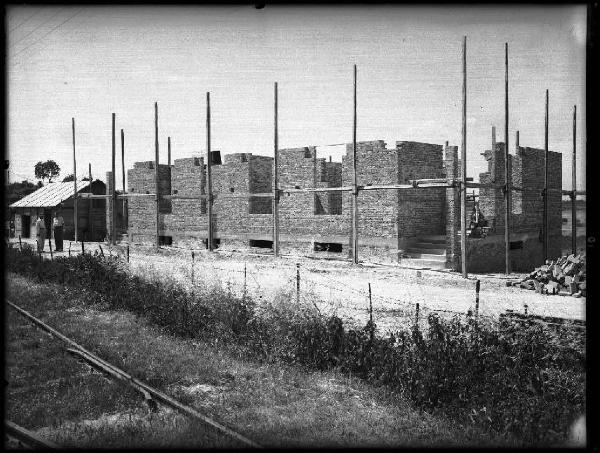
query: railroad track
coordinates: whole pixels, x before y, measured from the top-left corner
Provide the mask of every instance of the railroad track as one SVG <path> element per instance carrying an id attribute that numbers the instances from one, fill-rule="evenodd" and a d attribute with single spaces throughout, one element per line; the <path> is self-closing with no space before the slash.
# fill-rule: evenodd
<path id="1" fill-rule="evenodd" d="M 104 374 L 133 388 L 141 394 L 150 408 L 156 411 L 159 404 L 165 406 L 193 419 L 218 432 L 238 441 L 247 447 L 256 448 L 262 448 L 260 445 L 235 431 L 221 424 L 191 407 L 183 404 L 164 393 L 148 385 L 127 373 L 123 370 L 99 357 L 45 323 L 30 313 L 9 300 L 5 299 L 8 306 L 39 328 L 68 345 L 67 352 Z M 45 442 L 36 436 L 27 438 L 28 431 L 12 424 L 14 436 L 20 436 L 19 441 L 34 443 L 38 441 Z M 40 445 L 36 447 L 54 448 Z M 6 426 L 11 422 L 5 421 Z"/>
<path id="2" fill-rule="evenodd" d="M 38 436 L 34 433 L 10 421 L 5 420 L 5 431 L 7 436 L 15 440 L 20 444 L 33 449 L 59 449 L 61 447 L 53 443 Z"/>

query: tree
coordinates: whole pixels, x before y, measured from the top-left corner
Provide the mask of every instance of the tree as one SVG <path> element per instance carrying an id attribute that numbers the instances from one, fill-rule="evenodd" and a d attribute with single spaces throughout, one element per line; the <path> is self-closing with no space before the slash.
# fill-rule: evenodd
<path id="1" fill-rule="evenodd" d="M 69 182 L 74 180 L 74 176 L 72 173 L 63 178 L 62 182 Z M 88 181 L 89 179 L 89 177 L 84 177 L 80 179 L 83 181 Z"/>
<path id="2" fill-rule="evenodd" d="M 37 179 L 43 180 L 48 178 L 48 182 L 52 182 L 52 179 L 59 176 L 60 172 L 60 168 L 56 162 L 52 160 L 49 160 L 45 162 L 39 162 L 34 166 L 36 180 Z"/>

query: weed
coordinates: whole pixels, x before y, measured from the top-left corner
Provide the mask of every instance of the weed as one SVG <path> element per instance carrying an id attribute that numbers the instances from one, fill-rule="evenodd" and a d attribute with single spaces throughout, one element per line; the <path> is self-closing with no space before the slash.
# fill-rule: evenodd
<path id="1" fill-rule="evenodd" d="M 7 258 L 8 270 L 46 281 L 57 281 L 86 292 L 86 300 L 106 308 L 127 310 L 140 315 L 169 333 L 214 344 L 223 343 L 239 346 L 240 350 L 264 361 L 298 364 L 317 370 L 337 369 L 407 396 L 420 407 L 430 411 L 440 411 L 467 425 L 487 429 L 498 435 L 518 436 L 524 444 L 555 443 L 565 438 L 571 422 L 585 410 L 585 337 L 567 330 L 551 331 L 534 324 L 516 326 L 506 321 L 499 323 L 471 318 L 444 320 L 434 313 L 428 316 L 426 330 L 415 327 L 391 333 L 387 338 L 373 336 L 376 326 L 370 322 L 362 329 L 345 327 L 341 319 L 335 316 L 324 316 L 312 305 L 296 305 L 293 293 L 280 293 L 273 301 L 257 304 L 250 296 L 239 297 L 229 290 L 195 284 L 193 292 L 165 279 L 147 280 L 131 274 L 124 263 L 116 258 L 81 255 L 41 262 L 32 251 L 10 249 Z"/>

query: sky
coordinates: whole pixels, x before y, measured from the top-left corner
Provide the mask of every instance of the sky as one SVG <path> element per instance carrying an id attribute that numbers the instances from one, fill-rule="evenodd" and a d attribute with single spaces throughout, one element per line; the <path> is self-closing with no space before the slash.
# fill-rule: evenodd
<path id="1" fill-rule="evenodd" d="M 352 142 L 353 114 L 353 65 L 357 64 L 357 141 L 384 139 L 390 149 L 400 140 L 461 146 L 462 125 L 462 39 L 467 35 L 467 175 L 475 178 L 488 167 L 480 153 L 491 147 L 491 127 L 496 126 L 497 141 L 504 141 L 504 44 L 509 46 L 509 147 L 514 154 L 515 132 L 520 131 L 520 146 L 544 148 L 545 90 L 549 89 L 549 149 L 563 154 L 563 188 L 571 189 L 573 126 L 573 106 L 577 104 L 577 187 L 585 189 L 585 81 L 586 5 L 503 6 L 356 6 L 334 7 L 270 6 L 258 10 L 251 6 L 127 6 L 20 6 L 7 9 L 7 158 L 10 162 L 10 180 L 34 179 L 34 163 L 53 158 L 61 167 L 60 179 L 73 172 L 71 118 L 75 118 L 77 173 L 81 178 L 91 164 L 93 177 L 105 180 L 111 165 L 112 136 L 111 129 L 112 113 L 116 113 L 117 187 L 122 187 L 120 129 L 124 129 L 126 170 L 137 161 L 154 160 L 154 102 L 158 102 L 160 162 L 167 163 L 167 136 L 172 141 L 172 159 L 203 155 L 206 151 L 206 92 L 211 92 L 211 148 L 223 154 L 245 152 L 273 156 L 273 109 L 274 82 L 278 83 L 279 148 L 318 145 L 318 156 L 340 161 L 345 147 L 328 145 Z"/>

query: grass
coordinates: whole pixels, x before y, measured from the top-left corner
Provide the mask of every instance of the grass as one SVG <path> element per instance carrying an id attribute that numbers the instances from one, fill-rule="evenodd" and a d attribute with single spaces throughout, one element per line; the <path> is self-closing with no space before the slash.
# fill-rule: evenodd
<path id="1" fill-rule="evenodd" d="M 435 315 L 428 315 L 424 327 L 413 326 L 385 337 L 373 336 L 374 326 L 369 324 L 359 329 L 346 328 L 340 318 L 321 316 L 315 306 L 295 302 L 291 294 L 282 294 L 261 304 L 223 289 L 206 287 L 204 280 L 190 291 L 180 287 L 178 283 L 156 278 L 149 272 L 142 278 L 131 274 L 129 269 L 121 263 L 88 255 L 42 263 L 33 255 L 13 252 L 9 254 L 9 268 L 49 284 L 57 280 L 67 282 L 74 298 L 90 304 L 97 301 L 96 311 L 128 309 L 137 314 L 163 334 L 170 333 L 178 337 L 199 340 L 219 353 L 226 351 L 245 361 L 252 358 L 279 368 L 293 365 L 315 370 L 343 371 L 346 375 L 359 377 L 371 385 L 384 385 L 390 395 L 395 391 L 410 398 L 420 408 L 446 414 L 456 420 L 496 434 L 478 435 L 479 439 L 502 436 L 518 438 L 525 445 L 560 444 L 572 420 L 585 409 L 585 353 L 581 350 L 586 334 L 564 330 L 555 333 L 537 324 L 519 326 L 473 318 L 444 320 Z M 147 362 L 137 371 L 155 386 L 165 385 L 169 380 L 154 371 L 155 361 Z M 211 410 L 220 409 L 227 382 L 235 379 L 235 372 L 224 375 L 225 382 L 201 391 L 218 394 Z M 120 352 L 118 347 L 110 349 L 116 361 L 126 362 L 132 352 L 128 349 Z M 209 384 L 192 381 L 178 387 L 184 394 Z M 230 402 L 236 413 L 250 406 L 234 400 Z M 119 327 L 126 332 L 133 329 L 126 324 Z M 62 307 L 57 313 L 60 318 L 68 308 Z M 279 401 L 271 401 L 271 406 L 277 406 Z M 324 425 L 318 422 L 313 431 Z M 95 326 L 83 326 L 86 331 Z"/>
<path id="2" fill-rule="evenodd" d="M 442 417 L 415 409 L 400 395 L 384 388 L 369 385 L 360 379 L 334 371 L 310 372 L 299 366 L 276 363 L 260 363 L 248 359 L 240 348 L 173 337 L 126 311 L 104 311 L 103 307 L 91 306 L 83 293 L 55 284 L 37 284 L 26 278 L 9 274 L 8 297 L 98 355 L 148 383 L 159 388 L 263 445 L 271 447 L 372 446 L 455 446 L 514 445 L 510 439 L 493 437 L 474 428 L 462 426 Z M 11 314 L 11 338 L 14 332 L 21 332 L 21 343 L 12 343 L 10 355 L 32 350 L 29 368 L 21 363 L 7 362 L 7 369 L 14 370 L 11 382 L 27 382 L 18 393 L 9 385 L 7 404 L 14 421 L 28 427 L 48 426 L 69 420 L 78 422 L 73 429 L 65 429 L 53 439 L 65 445 L 125 447 L 195 445 L 224 445 L 223 436 L 198 439 L 198 428 L 171 414 L 148 415 L 134 395 L 120 406 L 110 396 L 114 385 L 99 378 L 99 385 L 87 386 L 89 392 L 81 390 L 54 394 L 51 386 L 47 387 L 48 397 L 27 408 L 37 397 L 44 380 L 66 378 L 81 371 L 64 364 L 59 350 L 47 351 L 57 358 L 57 368 L 50 375 L 35 369 L 35 364 L 44 363 L 46 355 L 42 350 L 22 341 L 31 337 L 24 328 L 12 329 L 15 319 Z M 132 422 L 85 424 L 83 420 L 114 412 L 132 413 Z M 65 364 L 74 363 L 73 359 L 64 359 Z"/>

